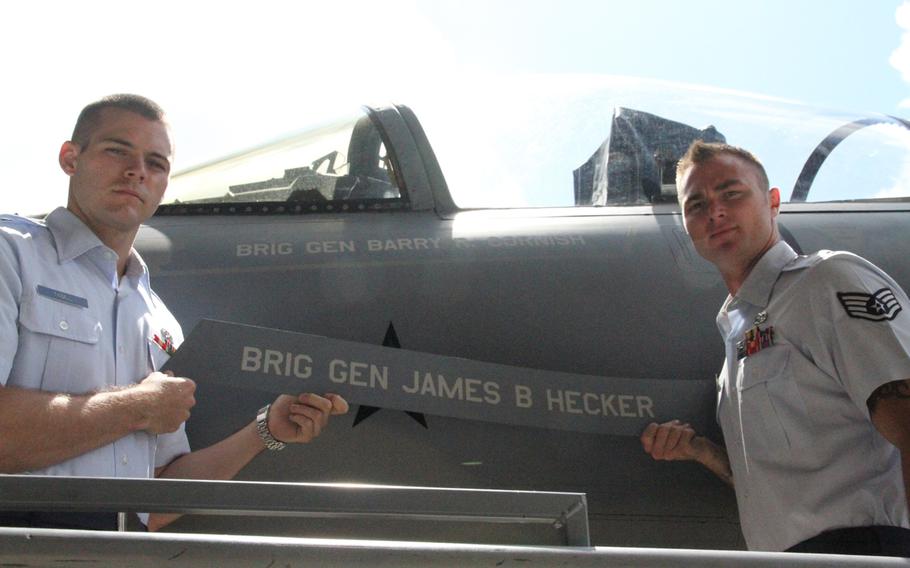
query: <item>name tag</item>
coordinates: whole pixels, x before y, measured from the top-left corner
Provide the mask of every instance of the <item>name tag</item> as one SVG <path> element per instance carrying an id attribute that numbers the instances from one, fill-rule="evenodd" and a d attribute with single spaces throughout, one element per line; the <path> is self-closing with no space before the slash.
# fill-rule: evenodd
<path id="1" fill-rule="evenodd" d="M 83 308 L 88 308 L 88 304 L 87 299 L 61 291 L 46 287 L 41 285 L 37 285 L 37 293 L 42 296 L 70 305 Z"/>

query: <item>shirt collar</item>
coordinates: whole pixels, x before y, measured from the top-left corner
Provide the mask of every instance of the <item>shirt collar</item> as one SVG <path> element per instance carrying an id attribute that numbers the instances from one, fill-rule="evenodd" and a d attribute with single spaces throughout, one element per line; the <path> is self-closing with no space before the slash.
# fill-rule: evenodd
<path id="1" fill-rule="evenodd" d="M 756 264 L 736 294 L 735 299 L 744 301 L 761 308 L 767 307 L 774 286 L 783 268 L 799 255 L 784 241 L 780 240 L 766 252 Z"/>
<path id="2" fill-rule="evenodd" d="M 46 224 L 54 238 L 58 256 L 58 260 L 62 263 L 80 256 L 91 250 L 104 245 L 96 235 L 75 215 L 65 207 L 58 207 L 46 217 Z"/>
<path id="3" fill-rule="evenodd" d="M 147 289 L 150 289 L 149 272 L 146 264 L 134 247 L 130 251 L 130 256 L 127 262 L 125 277 L 132 279 Z"/>
<path id="4" fill-rule="evenodd" d="M 46 225 L 53 236 L 58 256 L 58 261 L 62 263 L 76 258 L 94 249 L 101 247 L 107 248 L 83 221 L 65 207 L 58 207 L 46 217 Z M 126 270 L 126 276 L 143 284 L 148 288 L 149 284 L 148 267 L 135 249 L 131 248 Z"/>

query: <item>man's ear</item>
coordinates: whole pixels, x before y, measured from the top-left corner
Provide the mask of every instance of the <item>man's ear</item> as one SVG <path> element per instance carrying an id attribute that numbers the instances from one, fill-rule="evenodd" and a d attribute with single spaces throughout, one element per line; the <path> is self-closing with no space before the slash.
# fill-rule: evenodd
<path id="1" fill-rule="evenodd" d="M 769 191 L 769 197 L 772 217 L 776 217 L 778 215 L 780 208 L 780 191 L 778 187 L 772 187 Z"/>
<path id="2" fill-rule="evenodd" d="M 80 152 L 80 147 L 75 143 L 71 141 L 65 141 L 62 145 L 59 152 L 58 161 L 61 168 L 69 177 L 75 174 L 77 159 Z"/>

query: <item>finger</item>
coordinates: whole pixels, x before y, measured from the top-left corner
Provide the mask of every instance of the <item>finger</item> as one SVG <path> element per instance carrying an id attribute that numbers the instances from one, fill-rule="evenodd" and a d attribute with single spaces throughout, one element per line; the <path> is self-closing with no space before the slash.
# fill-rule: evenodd
<path id="1" fill-rule="evenodd" d="M 298 415 L 302 415 L 315 422 L 324 425 L 328 422 L 329 412 L 311 406 L 300 404 L 292 404 L 289 409 L 291 416 Z"/>
<path id="2" fill-rule="evenodd" d="M 694 429 L 693 429 L 689 423 L 685 423 L 680 426 L 681 433 L 682 431 L 683 435 L 685 435 L 689 434 L 690 435 L 695 433 Z"/>
<path id="3" fill-rule="evenodd" d="M 300 427 L 299 439 L 309 440 L 318 436 L 321 432 L 321 426 L 318 420 L 316 420 L 302 413 L 300 414 L 293 414 L 289 416 L 289 419 Z"/>
<path id="4" fill-rule="evenodd" d="M 332 408 L 332 401 L 321 396 L 311 393 L 304 393 L 298 396 L 298 402 L 301 404 L 305 404 L 317 408 L 326 412 L 330 412 Z"/>
<path id="5" fill-rule="evenodd" d="M 645 452 L 650 454 L 652 450 L 654 442 L 655 435 L 659 426 L 655 423 L 652 422 L 646 427 L 641 436 L 641 442 L 643 446 Z"/>
<path id="6" fill-rule="evenodd" d="M 326 393 L 326 398 L 331 401 L 332 405 L 332 409 L 331 414 L 338 415 L 345 414 L 349 411 L 349 406 L 346 400 L 340 395 L 332 393 Z"/>
<path id="7" fill-rule="evenodd" d="M 667 437 L 665 452 L 667 456 L 676 450 L 678 446 L 683 432 L 681 428 L 675 427 L 669 429 Z"/>
<path id="8" fill-rule="evenodd" d="M 652 452 L 652 456 L 656 459 L 665 459 L 667 441 L 671 427 L 666 424 L 659 427 L 655 436 L 654 446 Z"/>
<path id="9" fill-rule="evenodd" d="M 688 428 L 682 431 L 679 443 L 679 448 L 685 448 L 686 452 L 690 455 L 694 453 L 694 449 L 692 445 L 692 440 L 695 434 L 694 430 Z"/>

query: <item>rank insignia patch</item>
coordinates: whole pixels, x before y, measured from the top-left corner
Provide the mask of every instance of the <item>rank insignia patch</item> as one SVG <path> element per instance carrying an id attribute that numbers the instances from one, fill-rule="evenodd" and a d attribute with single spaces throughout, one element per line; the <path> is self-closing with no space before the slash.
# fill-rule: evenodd
<path id="1" fill-rule="evenodd" d="M 875 321 L 893 320 L 902 309 L 897 299 L 890 288 L 883 288 L 872 294 L 859 292 L 837 293 L 837 297 L 850 317 Z"/>

